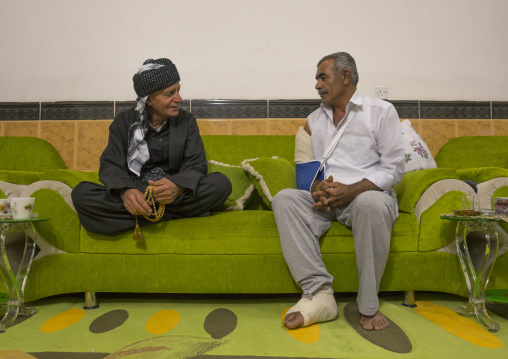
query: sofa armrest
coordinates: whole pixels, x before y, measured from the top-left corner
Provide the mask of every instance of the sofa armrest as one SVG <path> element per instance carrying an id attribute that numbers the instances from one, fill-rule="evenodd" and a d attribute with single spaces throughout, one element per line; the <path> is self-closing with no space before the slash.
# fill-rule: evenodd
<path id="1" fill-rule="evenodd" d="M 457 171 L 461 180 L 471 180 L 480 183 L 495 179 L 497 178 L 508 177 L 508 168 L 492 167 L 478 167 L 476 168 L 469 168 L 461 169 L 457 170 Z"/>
<path id="2" fill-rule="evenodd" d="M 36 231 L 36 243 L 41 249 L 42 254 L 48 254 L 55 253 L 55 251 L 77 253 L 80 251 L 80 223 L 72 202 L 71 195 L 72 188 L 62 182 L 49 180 L 41 180 L 25 187 L 20 195 L 23 197 L 35 197 L 34 212 L 38 213 L 39 217 L 50 218 L 50 220 L 45 222 L 38 222 L 34 224 Z"/>
<path id="3" fill-rule="evenodd" d="M 394 189 L 396 191 L 399 204 L 399 211 L 405 213 L 414 214 L 416 205 L 425 191 L 436 182 L 446 179 L 457 179 L 460 177 L 455 169 L 437 168 L 433 169 L 427 169 L 405 173 L 400 183 L 395 186 Z"/>

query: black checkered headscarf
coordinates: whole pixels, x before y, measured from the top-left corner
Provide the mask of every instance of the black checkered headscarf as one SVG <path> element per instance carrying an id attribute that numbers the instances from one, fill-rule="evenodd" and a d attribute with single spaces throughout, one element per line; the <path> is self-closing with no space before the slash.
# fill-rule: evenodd
<path id="1" fill-rule="evenodd" d="M 156 60 L 150 59 L 146 60 L 143 65 L 133 77 L 134 89 L 138 97 L 144 97 L 170 86 L 180 81 L 180 77 L 176 67 L 172 62 L 172 61 L 166 58 L 161 58 Z M 150 66 L 151 63 L 155 66 Z"/>

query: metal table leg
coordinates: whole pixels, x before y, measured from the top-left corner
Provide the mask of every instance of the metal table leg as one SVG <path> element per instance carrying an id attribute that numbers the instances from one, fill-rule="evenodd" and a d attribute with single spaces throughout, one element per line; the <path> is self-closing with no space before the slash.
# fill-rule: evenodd
<path id="1" fill-rule="evenodd" d="M 33 224 L 29 222 L 23 223 L 4 223 L 0 224 L 0 235 L 1 263 L 0 273 L 5 286 L 6 291 L 8 295 L 8 300 L 6 304 L 6 311 L 4 316 L 0 322 L 0 332 L 4 332 L 6 328 L 14 323 L 18 315 L 31 316 L 37 312 L 36 308 L 29 307 L 25 307 L 23 301 L 25 287 L 27 278 L 33 258 L 36 246 L 35 242 L 27 235 L 27 230 L 30 225 L 33 230 Z M 22 258 L 16 274 L 14 272 L 9 262 L 5 246 L 6 236 L 9 231 L 15 231 L 17 230 L 24 231 L 25 237 L 25 243 Z"/>
<path id="2" fill-rule="evenodd" d="M 465 278 L 469 296 L 469 303 L 465 306 L 459 306 L 456 310 L 459 314 L 467 316 L 475 315 L 479 322 L 486 327 L 492 332 L 497 332 L 501 326 L 498 323 L 491 319 L 487 312 L 485 305 L 485 291 L 496 260 L 499 244 L 498 235 L 493 222 L 485 222 L 459 221 L 456 228 L 456 243 L 458 255 Z M 468 249 L 467 236 L 470 232 L 482 231 L 485 242 L 485 253 L 479 268 L 475 268 Z M 463 238 L 461 241 L 461 227 L 463 227 Z M 489 265 L 489 260 L 492 256 L 492 263 Z M 493 257 L 491 251 L 494 250 Z"/>

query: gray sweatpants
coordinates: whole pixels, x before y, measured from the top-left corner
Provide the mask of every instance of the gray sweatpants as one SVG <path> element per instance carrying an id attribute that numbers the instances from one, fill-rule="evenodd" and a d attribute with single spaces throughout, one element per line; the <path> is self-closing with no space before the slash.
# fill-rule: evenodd
<path id="1" fill-rule="evenodd" d="M 273 199 L 272 204 L 279 232 L 283 254 L 294 280 L 303 289 L 303 297 L 311 298 L 317 290 L 330 288 L 334 278 L 327 271 L 322 259 L 319 243 L 319 238 L 330 228 L 332 221 L 336 220 L 352 229 L 354 239 L 359 285 L 357 299 L 360 312 L 365 315 L 373 315 L 378 311 L 379 303 L 378 296 L 379 286 L 385 267 L 389 252 L 392 227 L 398 215 L 398 205 L 395 197 L 380 191 L 368 191 L 361 194 L 348 205 L 329 212 L 317 210 L 312 208 L 314 201 L 310 192 L 293 189 L 286 189 L 279 192 Z"/>

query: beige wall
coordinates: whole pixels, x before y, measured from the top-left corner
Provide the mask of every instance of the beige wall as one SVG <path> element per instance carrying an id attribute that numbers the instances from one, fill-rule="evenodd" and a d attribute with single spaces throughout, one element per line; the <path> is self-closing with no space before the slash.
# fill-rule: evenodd
<path id="1" fill-rule="evenodd" d="M 108 136 L 108 128 L 112 120 L 80 120 L 76 121 L 0 121 L 0 136 L 29 136 L 38 137 L 48 140 L 61 154 L 70 169 L 89 170 L 97 170 L 99 166 L 99 157 L 107 144 Z M 411 119 L 414 128 L 421 136 L 428 146 L 433 157 L 447 140 L 461 136 L 508 135 L 508 120 L 474 120 Z M 305 125 L 305 119 L 297 118 L 295 119 L 215 119 L 197 120 L 202 135 L 294 135 L 300 126 Z"/>
<path id="2" fill-rule="evenodd" d="M 506 45 L 508 1 L 502 0 L 384 0 L 256 0 L 144 0 L 86 0 L 0 0 L 0 102 L 134 100 L 131 76 L 146 58 L 169 57 L 177 64 L 182 77 L 182 94 L 187 99 L 299 99 L 318 98 L 313 88 L 316 63 L 323 55 L 342 50 L 355 55 L 360 72 L 360 89 L 364 95 L 373 95 L 375 85 L 387 85 L 392 100 L 476 100 L 505 101 L 508 97 L 508 49 Z"/>

